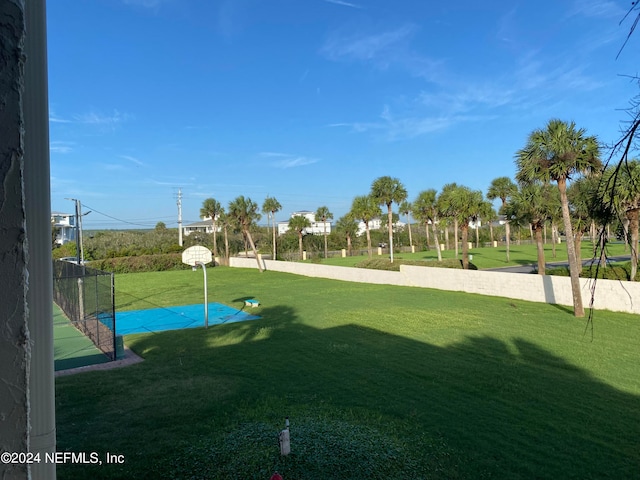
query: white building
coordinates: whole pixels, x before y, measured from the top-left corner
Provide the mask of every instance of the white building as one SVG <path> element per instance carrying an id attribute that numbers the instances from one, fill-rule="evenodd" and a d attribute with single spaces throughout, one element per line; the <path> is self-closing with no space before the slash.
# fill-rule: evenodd
<path id="1" fill-rule="evenodd" d="M 312 225 L 304 230 L 304 234 L 324 235 L 326 227 L 326 233 L 328 236 L 331 232 L 331 222 L 327 221 L 326 222 L 316 221 L 315 213 L 310 211 L 300 211 L 291 213 L 290 218 L 297 216 L 305 216 Z M 284 222 L 278 222 L 278 235 L 283 235 L 289 231 L 289 221 Z"/>
<path id="2" fill-rule="evenodd" d="M 201 217 L 203 220 L 196 222 L 183 226 L 183 232 L 184 236 L 188 236 L 193 233 L 199 232 L 209 234 L 213 233 L 213 227 L 211 217 L 207 216 L 208 217 Z M 216 223 L 216 231 L 220 232 L 222 228 Z"/>
<path id="3" fill-rule="evenodd" d="M 62 245 L 75 240 L 75 215 L 61 212 L 51 212 L 51 223 L 53 228 L 55 228 L 55 243 L 58 245 Z"/>
<path id="4" fill-rule="evenodd" d="M 382 218 L 375 218 L 369 221 L 369 229 L 370 231 L 382 229 Z M 356 234 L 358 236 L 364 235 L 366 232 L 366 227 L 364 222 L 361 220 L 358 224 L 358 230 Z M 404 222 L 398 221 L 394 225 L 394 230 L 396 231 L 403 228 L 407 225 Z"/>

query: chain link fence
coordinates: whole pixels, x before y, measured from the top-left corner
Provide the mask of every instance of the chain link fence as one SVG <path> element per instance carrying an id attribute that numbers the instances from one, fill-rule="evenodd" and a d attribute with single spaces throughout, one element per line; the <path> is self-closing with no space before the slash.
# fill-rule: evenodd
<path id="1" fill-rule="evenodd" d="M 106 272 L 70 262 L 57 260 L 53 264 L 53 294 L 54 302 L 59 306 L 75 327 L 85 334 L 95 345 L 99 349 L 112 360 L 116 360 L 115 298 L 113 273 Z"/>

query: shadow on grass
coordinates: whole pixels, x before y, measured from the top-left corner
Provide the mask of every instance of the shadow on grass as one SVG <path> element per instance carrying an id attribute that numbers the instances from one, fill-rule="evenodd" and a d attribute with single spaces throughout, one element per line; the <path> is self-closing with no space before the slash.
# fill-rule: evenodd
<path id="1" fill-rule="evenodd" d="M 88 400 L 59 394 L 59 449 L 75 451 L 86 445 L 102 448 L 90 432 L 106 432 L 116 421 L 120 428 L 103 440 L 105 449 L 127 453 L 127 448 L 137 448 L 122 468 L 130 478 L 155 478 L 148 467 L 150 458 L 164 458 L 155 468 L 172 478 L 181 464 L 198 466 L 200 478 L 267 478 L 276 466 L 285 478 L 380 478 L 370 473 L 390 466 L 377 464 L 373 457 L 361 461 L 357 444 L 345 453 L 346 437 L 295 438 L 296 416 L 324 414 L 351 423 L 365 422 L 383 436 L 404 435 L 406 463 L 389 465 L 397 469 L 388 478 L 626 478 L 636 477 L 640 463 L 640 397 L 616 389 L 528 340 L 515 338 L 509 342 L 486 336 L 467 336 L 463 340 L 441 347 L 356 324 L 325 327 L 304 325 L 294 308 L 282 305 L 262 308 L 260 321 L 135 337 L 130 346 L 148 360 L 136 368 L 108 374 L 117 387 L 98 385 L 89 375 L 84 376 L 87 392 L 99 398 L 104 408 L 96 411 Z M 273 442 L 264 444 L 249 435 L 234 437 L 233 430 L 252 421 L 270 424 L 276 433 L 286 412 L 291 418 L 292 444 L 316 441 L 314 455 L 281 459 Z M 66 478 L 85 478 L 90 473 L 104 479 L 115 472 L 108 467 L 59 466 Z M 323 474 L 323 456 L 328 449 L 337 475 Z M 176 440 L 206 442 L 202 449 L 176 448 Z M 441 438 L 447 445 L 446 454 L 433 446 L 432 438 Z M 83 426 L 75 436 L 71 433 L 75 424 Z M 225 444 L 228 433 L 234 441 Z"/>

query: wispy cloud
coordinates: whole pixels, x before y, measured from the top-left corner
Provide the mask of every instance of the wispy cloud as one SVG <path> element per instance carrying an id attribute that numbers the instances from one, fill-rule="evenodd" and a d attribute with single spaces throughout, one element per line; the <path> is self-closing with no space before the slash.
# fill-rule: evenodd
<path id="1" fill-rule="evenodd" d="M 65 154 L 73 152 L 73 146 L 76 144 L 72 142 L 56 141 L 52 141 L 50 144 L 50 153 L 56 153 Z"/>
<path id="2" fill-rule="evenodd" d="M 609 18 L 616 17 L 620 19 L 626 14 L 627 10 L 621 7 L 619 3 L 609 0 L 574 0 L 573 7 L 569 12 L 569 16 L 580 15 L 588 17 L 600 17 Z"/>
<path id="3" fill-rule="evenodd" d="M 139 7 L 150 8 L 157 8 L 162 4 L 167 2 L 167 0 L 122 0 L 125 5 L 131 5 Z"/>
<path id="4" fill-rule="evenodd" d="M 120 155 L 119 158 L 121 158 L 130 162 L 136 165 L 137 166 L 146 166 L 146 164 L 134 157 L 126 155 Z"/>
<path id="5" fill-rule="evenodd" d="M 323 0 L 324 2 L 353 8 L 360 9 L 362 8 L 362 6 L 352 3 L 340 0 Z"/>
<path id="6" fill-rule="evenodd" d="M 95 112 L 91 112 L 84 114 L 75 115 L 74 118 L 77 122 L 84 124 L 93 125 L 112 128 L 130 118 L 129 114 L 123 114 L 115 109 L 111 115 L 107 114 L 107 115 Z"/>
<path id="7" fill-rule="evenodd" d="M 261 152 L 260 156 L 273 159 L 270 165 L 277 168 L 285 169 L 298 167 L 315 163 L 316 163 L 320 160 L 304 156 L 300 156 L 291 154 L 275 152 Z"/>
<path id="8" fill-rule="evenodd" d="M 62 118 L 56 115 L 56 113 L 50 110 L 49 115 L 49 121 L 52 123 L 70 123 L 71 121 L 67 119 Z"/>
<path id="9" fill-rule="evenodd" d="M 340 33 L 334 33 L 329 37 L 320 50 L 323 55 L 332 60 L 337 60 L 344 59 L 349 60 L 368 61 L 376 59 L 385 63 L 389 61 L 389 55 L 397 48 L 411 37 L 416 30 L 415 26 L 407 24 L 396 29 L 380 33 L 367 35 L 363 34 L 354 34 L 344 35 Z"/>

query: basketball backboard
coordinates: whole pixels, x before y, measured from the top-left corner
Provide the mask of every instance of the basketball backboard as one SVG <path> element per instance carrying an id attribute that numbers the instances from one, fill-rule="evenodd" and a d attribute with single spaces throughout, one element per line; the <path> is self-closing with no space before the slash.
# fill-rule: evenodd
<path id="1" fill-rule="evenodd" d="M 182 252 L 182 259 L 183 263 L 190 265 L 194 267 L 199 263 L 207 264 L 212 262 L 213 258 L 212 253 L 209 249 L 203 246 L 196 245 L 188 248 Z"/>

